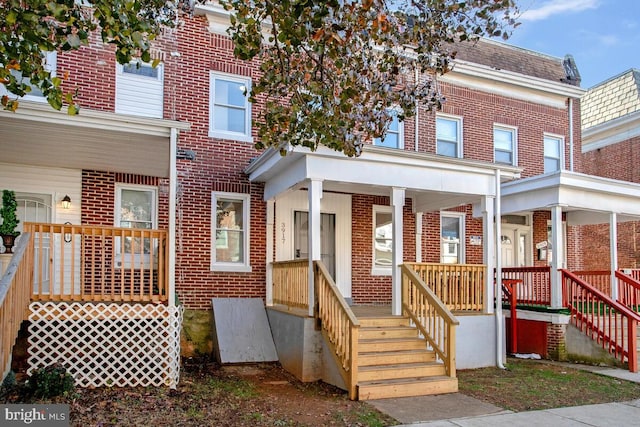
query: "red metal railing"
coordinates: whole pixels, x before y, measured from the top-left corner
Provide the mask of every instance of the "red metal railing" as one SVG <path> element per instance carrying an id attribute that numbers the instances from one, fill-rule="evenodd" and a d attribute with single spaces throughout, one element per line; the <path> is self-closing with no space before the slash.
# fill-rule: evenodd
<path id="1" fill-rule="evenodd" d="M 606 295 L 611 296 L 611 271 L 607 270 L 599 270 L 595 271 L 573 271 L 572 273 L 578 277 L 592 286 L 599 290 Z"/>
<path id="2" fill-rule="evenodd" d="M 502 269 L 502 280 L 516 280 L 520 282 L 517 285 L 517 305 L 534 305 L 549 306 L 551 302 L 550 267 L 546 266 L 544 267 L 510 267 Z"/>
<path id="3" fill-rule="evenodd" d="M 617 279 L 618 287 L 618 301 L 635 312 L 640 312 L 640 280 L 638 279 L 622 273 L 616 270 L 615 275 Z"/>
<path id="4" fill-rule="evenodd" d="M 503 302 L 509 303 L 510 311 L 509 352 L 513 354 L 517 353 L 517 287 L 520 283 L 520 279 L 503 279 L 502 283 L 503 295 Z"/>
<path id="5" fill-rule="evenodd" d="M 598 343 L 611 354 L 622 362 L 628 362 L 628 369 L 632 372 L 638 372 L 637 351 L 637 325 L 640 316 L 622 304 L 613 300 L 602 292 L 589 284 L 576 275 L 566 270 L 561 270 L 562 274 L 563 298 L 563 305 L 571 311 L 571 321 L 576 327 Z"/>

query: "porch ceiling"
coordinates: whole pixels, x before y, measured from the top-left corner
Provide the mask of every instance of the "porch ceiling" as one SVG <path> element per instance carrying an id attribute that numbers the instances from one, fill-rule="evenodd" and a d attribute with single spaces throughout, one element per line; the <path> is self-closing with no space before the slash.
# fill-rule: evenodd
<path id="1" fill-rule="evenodd" d="M 389 196 L 392 188 L 406 188 L 406 197 L 415 198 L 414 211 L 430 211 L 479 201 L 483 196 L 496 194 L 496 169 L 502 169 L 502 179 L 512 179 L 519 176 L 520 169 L 509 167 L 500 167 L 490 163 L 465 160 L 408 151 L 366 145 L 358 158 L 350 158 L 332 150 L 321 148 L 314 152 L 299 148 L 291 149 L 284 158 L 275 150 L 269 150 L 249 165 L 246 171 L 252 181 L 265 183 L 264 200 L 272 199 L 289 190 L 307 187 L 309 180 L 322 180 L 324 191 Z"/>
<path id="2" fill-rule="evenodd" d="M 572 225 L 578 225 L 608 223 L 611 213 L 616 213 L 618 222 L 640 220 L 640 204 L 638 200 L 640 193 L 640 184 L 633 183 L 566 171 L 561 171 L 556 173 L 542 175 L 502 184 L 501 210 L 502 214 L 523 213 L 538 210 L 548 210 L 554 206 L 561 206 L 563 212 L 567 212 L 567 224 Z"/>
<path id="3" fill-rule="evenodd" d="M 188 124 L 158 119 L 140 118 L 87 110 L 81 110 L 78 116 L 70 116 L 63 111 L 55 111 L 47 104 L 21 102 L 17 112 L 0 111 L 0 150 L 2 154 L 0 162 L 77 169 L 91 169 L 165 177 L 169 177 L 170 159 L 170 141 L 171 129 L 188 129 Z"/>

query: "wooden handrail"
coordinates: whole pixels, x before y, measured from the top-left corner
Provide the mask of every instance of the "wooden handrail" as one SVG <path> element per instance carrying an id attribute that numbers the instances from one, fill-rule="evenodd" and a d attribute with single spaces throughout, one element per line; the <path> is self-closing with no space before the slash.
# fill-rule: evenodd
<path id="1" fill-rule="evenodd" d="M 22 322 L 27 316 L 31 294 L 31 285 L 33 278 L 33 235 L 25 231 L 14 248 L 14 253 L 5 272 L 0 278 L 0 332 L 0 371 L 2 381 L 10 369 L 9 365 L 11 358 L 13 347 L 17 338 Z"/>
<path id="2" fill-rule="evenodd" d="M 606 295 L 611 296 L 611 271 L 607 270 L 596 270 L 592 271 L 584 270 L 579 271 L 572 271 L 572 273 L 578 277 L 592 286 L 599 290 Z"/>
<path id="3" fill-rule="evenodd" d="M 415 263 L 404 263 L 417 273 L 421 279 L 450 310 L 483 312 L 485 301 L 485 288 L 486 266 L 473 264 Z"/>
<path id="4" fill-rule="evenodd" d="M 272 263 L 273 297 L 273 303 L 286 306 L 288 310 L 295 308 L 308 309 L 309 303 L 308 277 L 309 261 L 306 259 L 296 259 L 298 260 L 280 261 Z"/>
<path id="5" fill-rule="evenodd" d="M 455 328 L 459 322 L 433 291 L 429 289 L 417 272 L 412 269 L 410 265 L 405 264 L 401 266 L 402 284 L 402 311 L 407 314 L 422 334 L 425 340 L 443 362 L 447 373 L 452 378 L 456 378 L 456 367 L 455 363 L 456 349 Z"/>
<path id="6" fill-rule="evenodd" d="M 618 300 L 619 302 L 635 312 L 640 312 L 640 280 L 616 270 L 615 275 L 617 279 L 618 287 Z"/>
<path id="7" fill-rule="evenodd" d="M 90 301 L 165 302 L 169 300 L 168 253 L 168 233 L 164 230 L 124 228 L 116 227 L 63 224 L 24 223 L 25 231 L 33 233 L 34 261 L 36 268 L 32 299 L 38 301 Z"/>
<path id="8" fill-rule="evenodd" d="M 517 299 L 517 305 L 536 305 L 547 306 L 551 305 L 550 266 L 544 266 L 542 267 L 510 267 L 502 268 L 502 280 L 509 280 L 513 279 L 522 281 L 518 284 Z M 496 274 L 494 269 L 494 276 Z"/>
<path id="9" fill-rule="evenodd" d="M 347 387 L 350 399 L 355 400 L 357 396 L 357 383 L 358 367 L 357 363 L 359 331 L 360 323 L 346 302 L 324 265 L 321 261 L 314 261 L 315 288 L 317 295 L 317 316 L 321 323 L 322 331 L 334 357 L 338 363 L 340 373 Z"/>
<path id="10" fill-rule="evenodd" d="M 574 274 L 566 270 L 561 270 L 563 290 L 563 300 L 564 306 L 570 309 L 572 323 L 580 330 L 602 345 L 604 349 L 622 362 L 628 362 L 628 369 L 632 372 L 638 372 L 637 347 L 637 326 L 640 316 L 622 304 L 612 299 Z"/>

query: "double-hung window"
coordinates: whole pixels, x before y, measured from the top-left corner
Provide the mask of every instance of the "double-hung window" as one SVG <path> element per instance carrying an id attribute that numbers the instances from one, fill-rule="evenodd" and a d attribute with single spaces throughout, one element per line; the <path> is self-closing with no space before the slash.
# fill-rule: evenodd
<path id="1" fill-rule="evenodd" d="M 452 157 L 462 157 L 462 119 L 455 117 L 438 115 L 436 118 L 436 154 Z"/>
<path id="2" fill-rule="evenodd" d="M 249 208 L 250 198 L 249 194 L 227 193 L 212 193 L 212 236 L 211 271 L 224 271 L 247 272 L 251 271 L 249 259 Z"/>
<path id="3" fill-rule="evenodd" d="M 47 102 L 42 92 L 38 87 L 31 85 L 29 77 L 23 75 L 21 71 L 15 70 L 11 70 L 11 73 L 16 77 L 18 81 L 23 83 L 30 87 L 30 91 L 22 97 L 23 100 L 41 102 Z M 54 50 L 53 52 L 42 52 L 42 58 L 45 70 L 50 72 L 51 77 L 56 77 L 57 59 L 57 54 Z M 4 85 L 0 85 L 0 95 L 8 94 L 10 97 L 16 95 L 13 95 L 7 91 Z"/>
<path id="4" fill-rule="evenodd" d="M 374 145 L 400 149 L 404 148 L 404 123 L 399 119 L 397 110 L 390 110 L 390 112 L 392 119 L 388 126 L 387 131 L 383 139 L 379 138 L 374 138 Z"/>
<path id="5" fill-rule="evenodd" d="M 441 263 L 448 263 L 459 264 L 464 263 L 465 256 L 464 252 L 465 230 L 464 226 L 465 222 L 465 214 L 458 212 L 441 212 L 441 255 Z"/>
<path id="6" fill-rule="evenodd" d="M 248 142 L 252 142 L 251 133 L 251 110 L 248 98 L 248 94 L 250 90 L 250 79 L 238 76 L 215 73 L 212 72 L 210 79 L 210 121 L 209 136 Z"/>
<path id="7" fill-rule="evenodd" d="M 496 163 L 503 163 L 511 165 L 517 165 L 517 160 L 516 156 L 517 150 L 517 133 L 516 128 L 504 126 L 495 125 L 493 130 L 494 140 L 494 159 Z"/>
<path id="8" fill-rule="evenodd" d="M 147 186 L 117 185 L 116 190 L 116 198 L 115 225 L 122 228 L 143 229 L 157 229 L 157 188 Z M 152 259 L 156 261 L 158 242 L 150 237 L 138 237 L 126 236 L 121 242 L 118 237 L 116 241 L 117 263 L 119 268 L 124 262 L 124 267 L 130 267 L 132 264 L 134 268 L 144 267 L 148 268 Z"/>
<path id="9" fill-rule="evenodd" d="M 562 145 L 563 139 L 560 137 L 548 135 L 544 135 L 544 173 L 555 172 L 561 170 L 562 160 Z"/>
<path id="10" fill-rule="evenodd" d="M 373 212 L 373 274 L 380 275 L 390 275 L 393 260 L 392 256 L 393 244 L 393 234 L 392 211 L 390 206 L 373 205 Z"/>

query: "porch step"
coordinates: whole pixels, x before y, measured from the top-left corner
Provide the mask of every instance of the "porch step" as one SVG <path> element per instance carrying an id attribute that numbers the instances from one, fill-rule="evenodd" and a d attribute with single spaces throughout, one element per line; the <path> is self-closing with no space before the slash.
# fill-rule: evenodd
<path id="1" fill-rule="evenodd" d="M 407 350 L 376 352 L 359 352 L 358 357 L 358 367 L 381 365 L 384 366 L 390 365 L 401 364 L 427 363 L 435 361 L 435 353 L 424 349 L 418 350 Z"/>
<path id="2" fill-rule="evenodd" d="M 360 366 L 358 372 L 358 379 L 359 383 L 369 381 L 376 381 L 406 378 L 429 377 L 436 376 L 445 376 L 446 372 L 443 363 L 431 362 L 423 363 L 405 363 L 386 365 Z"/>
<path id="3" fill-rule="evenodd" d="M 435 376 L 431 377 L 427 377 L 404 379 L 398 379 L 378 381 L 364 381 L 358 383 L 358 400 L 364 400 L 400 397 L 431 395 L 449 393 L 454 393 L 458 391 L 458 382 L 457 378 L 451 378 L 447 376 Z"/>
<path id="4" fill-rule="evenodd" d="M 382 327 L 405 326 L 409 326 L 410 322 L 408 317 L 398 316 L 385 316 L 383 317 L 364 317 L 358 319 L 360 323 L 361 328 Z"/>
<path id="5" fill-rule="evenodd" d="M 387 327 L 360 327 L 359 336 L 360 339 L 371 339 L 394 338 L 410 338 L 419 336 L 416 328 L 405 326 L 389 326 Z"/>
<path id="6" fill-rule="evenodd" d="M 359 352 L 362 353 L 391 351 L 414 350 L 422 350 L 426 349 L 426 345 L 424 341 L 416 337 L 411 338 L 375 339 L 359 339 Z"/>

